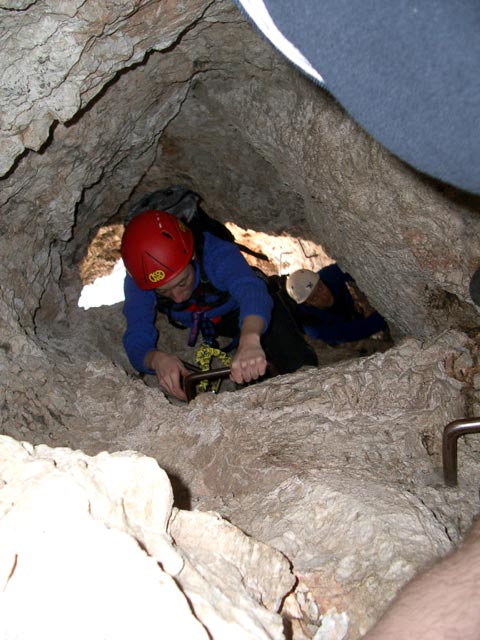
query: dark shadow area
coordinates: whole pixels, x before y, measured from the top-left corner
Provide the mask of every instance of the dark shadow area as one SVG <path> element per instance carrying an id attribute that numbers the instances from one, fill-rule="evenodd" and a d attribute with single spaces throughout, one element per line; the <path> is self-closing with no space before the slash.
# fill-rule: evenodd
<path id="1" fill-rule="evenodd" d="M 170 480 L 173 492 L 174 500 L 174 506 L 179 509 L 186 510 L 191 510 L 192 508 L 191 492 L 188 488 L 180 478 L 174 474 L 168 473 L 169 480 Z"/>
<path id="2" fill-rule="evenodd" d="M 480 306 L 480 268 L 475 271 L 472 277 L 470 282 L 469 289 L 470 295 L 475 305 Z"/>
<path id="3" fill-rule="evenodd" d="M 282 617 L 283 626 L 283 630 L 285 638 L 285 640 L 293 640 L 293 628 L 292 623 L 290 619 L 286 617 Z"/>

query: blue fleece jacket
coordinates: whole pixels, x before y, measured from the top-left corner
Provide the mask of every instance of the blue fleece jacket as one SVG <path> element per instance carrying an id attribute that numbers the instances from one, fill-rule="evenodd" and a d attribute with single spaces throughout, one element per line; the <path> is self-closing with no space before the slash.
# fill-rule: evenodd
<path id="1" fill-rule="evenodd" d="M 299 318 L 306 334 L 315 339 L 320 339 L 332 345 L 336 345 L 362 339 L 389 328 L 382 316 L 376 311 L 366 319 L 356 311 L 354 302 L 346 284 L 348 281 L 353 282 L 353 278 L 348 274 L 343 273 L 336 263 L 322 269 L 318 272 L 321 279 L 332 293 L 334 300 L 333 306 L 326 309 L 320 309 L 304 303 L 298 306 Z"/>
<path id="2" fill-rule="evenodd" d="M 255 275 L 235 244 L 222 240 L 208 232 L 204 234 L 203 259 L 203 268 L 209 280 L 217 289 L 228 292 L 231 296 L 222 306 L 207 310 L 205 314 L 207 318 L 216 318 L 239 308 L 239 330 L 246 316 L 257 315 L 263 318 L 266 330 L 270 321 L 273 302 L 263 281 Z M 158 333 L 155 324 L 157 298 L 154 290 L 142 291 L 128 274 L 124 283 L 125 301 L 123 310 L 127 323 L 127 327 L 123 337 L 123 345 L 133 367 L 141 372 L 155 373 L 145 368 L 144 361 L 146 354 L 156 348 Z M 188 327 L 193 325 L 192 311 L 172 311 L 172 319 Z M 195 290 L 200 284 L 201 275 L 199 262 L 193 260 L 195 271 L 195 288 L 190 301 L 195 302 Z"/>

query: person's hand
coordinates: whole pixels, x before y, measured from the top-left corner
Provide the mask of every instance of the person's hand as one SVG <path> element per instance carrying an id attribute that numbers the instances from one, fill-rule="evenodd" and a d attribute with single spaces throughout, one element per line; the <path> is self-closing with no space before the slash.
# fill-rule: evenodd
<path id="1" fill-rule="evenodd" d="M 265 353 L 260 343 L 260 338 L 253 334 L 242 339 L 239 344 L 237 351 L 232 361 L 230 379 L 239 384 L 246 383 L 257 379 L 265 374 L 267 362 Z"/>
<path id="2" fill-rule="evenodd" d="M 181 377 L 187 375 L 188 371 L 179 358 L 164 352 L 158 351 L 150 351 L 145 358 L 145 364 L 147 368 L 155 370 L 160 387 L 167 393 L 180 400 L 187 400 L 186 395 L 181 385 Z"/>
<path id="3" fill-rule="evenodd" d="M 359 289 L 356 283 L 350 281 L 346 283 L 346 286 L 349 291 L 354 303 L 354 307 L 357 313 L 363 317 L 366 318 L 370 317 L 374 312 L 375 314 L 375 309 L 371 305 L 364 293 Z"/>

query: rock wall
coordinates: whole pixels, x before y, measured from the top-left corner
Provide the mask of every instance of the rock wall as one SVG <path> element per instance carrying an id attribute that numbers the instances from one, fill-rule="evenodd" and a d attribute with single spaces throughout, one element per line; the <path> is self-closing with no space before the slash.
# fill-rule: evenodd
<path id="1" fill-rule="evenodd" d="M 147 607 L 155 593 L 180 606 L 184 637 L 222 637 L 224 619 L 234 620 L 239 629 L 252 624 L 251 637 L 339 640 L 360 638 L 411 574 L 459 541 L 476 510 L 479 446 L 474 436 L 463 440 L 459 451 L 460 485 L 449 490 L 442 482 L 440 442 L 443 427 L 452 419 L 479 414 L 478 309 L 471 301 L 467 285 L 479 264 L 479 200 L 427 179 L 386 152 L 351 120 L 328 93 L 303 78 L 257 34 L 228 0 L 177 2 L 115 0 L 105 5 L 91 0 L 0 1 L 1 69 L 0 315 L 1 429 L 8 437 L 2 441 L 2 531 L 9 553 L 1 569 L 3 610 L 29 602 L 43 622 L 46 600 L 35 600 L 29 584 L 42 594 L 46 552 L 75 534 L 69 521 L 48 502 L 69 494 L 64 507 L 91 542 L 66 576 L 63 559 L 73 557 L 69 547 L 59 547 L 54 570 L 67 582 L 71 576 L 103 580 L 122 552 L 144 571 L 147 599 L 136 612 L 147 620 L 144 637 L 157 628 L 159 612 Z M 175 406 L 132 371 L 121 348 L 123 325 L 120 306 L 84 311 L 76 307 L 81 285 L 77 267 L 96 231 L 107 223 L 119 223 L 129 203 L 145 191 L 174 182 L 184 183 L 203 194 L 207 209 L 221 219 L 272 234 L 285 233 L 319 243 L 349 271 L 403 339 L 387 353 L 282 377 L 230 394 L 202 395 L 189 406 Z M 168 474 L 178 506 L 196 511 L 174 510 L 145 527 L 175 538 L 189 564 L 184 584 L 174 584 L 162 561 L 139 530 L 126 527 L 116 501 L 126 488 L 102 490 L 99 508 L 89 488 L 112 470 L 118 459 L 153 470 L 138 454 L 102 455 L 132 449 L 155 459 Z M 272 595 L 237 550 L 246 546 L 246 556 L 276 558 L 282 570 L 281 590 Z M 234 539 L 231 556 L 213 559 L 208 538 Z M 224 521 L 195 512 L 213 510 L 277 552 L 245 538 Z M 113 638 L 127 617 L 107 610 L 104 618 Z M 232 592 L 232 563 L 248 585 L 232 602 Z M 92 563 L 116 538 L 118 546 L 95 571 Z M 52 536 L 36 542 L 26 535 L 45 525 Z M 203 611 L 194 617 L 187 611 L 185 595 Z M 156 466 L 144 490 L 155 487 L 160 473 Z M 19 619 L 10 617 L 3 636 L 14 631 Z M 49 479 L 27 484 L 40 468 Z M 291 562 L 295 585 L 285 568 L 284 555 Z M 165 331 L 165 339 L 177 348 L 179 339 Z M 212 604 L 211 594 L 222 594 L 221 603 Z M 168 538 L 162 548 L 177 554 Z M 23 531 L 18 544 L 12 531 Z"/>
<path id="2" fill-rule="evenodd" d="M 32 2 L 23 11 L 13 3 L 1 8 L 4 80 L 0 98 L 2 110 L 2 256 L 2 284 L 24 327 L 63 314 L 66 283 L 59 289 L 60 274 L 74 273 L 94 230 L 109 220 L 120 217 L 132 195 L 172 181 L 189 184 L 203 195 L 209 209 L 221 218 L 274 233 L 285 232 L 316 240 L 352 274 L 377 307 L 401 333 L 428 336 L 446 328 L 476 325 L 479 312 L 467 292 L 470 279 L 478 265 L 479 200 L 428 180 L 391 156 L 354 124 L 327 93 L 307 80 L 271 49 L 228 1 L 212 2 L 177 3 L 117 1 L 100 10 L 94 2 L 81 3 L 70 0 L 52 12 L 52 2 Z"/>
<path id="3" fill-rule="evenodd" d="M 283 623 L 277 612 L 295 580 L 286 558 L 272 548 L 252 540 L 214 514 L 185 513 L 173 508 L 173 496 L 168 478 L 155 461 L 131 452 L 110 455 L 103 453 L 93 458 L 65 449 L 34 448 L 2 436 L 0 440 L 1 479 L 0 502 L 0 543 L 2 547 L 0 613 L 0 637 L 36 638 L 158 638 L 160 628 L 162 636 L 203 640 L 227 637 L 266 640 L 283 636 Z M 28 601 L 29 615 L 24 615 L 24 603 Z"/>
<path id="4" fill-rule="evenodd" d="M 153 387 L 99 355 L 101 329 L 109 315 L 107 309 L 78 311 L 71 331 L 49 340 L 49 359 L 28 341 L 14 343 L 4 358 L 16 375 L 8 378 L 2 392 L 2 430 L 19 441 L 39 446 L 43 457 L 47 446 L 56 448 L 47 457 L 60 458 L 65 447 L 84 450 L 75 454 L 81 458 L 120 451 L 138 451 L 156 460 L 169 476 L 177 508 L 218 513 L 250 536 L 280 551 L 291 563 L 296 582 L 280 611 L 295 640 L 313 637 L 329 619 L 337 622 L 344 635 L 325 635 L 327 639 L 360 637 L 379 616 L 396 592 L 413 574 L 459 541 L 478 509 L 479 442 L 475 434 L 458 445 L 459 486 L 451 489 L 443 483 L 441 447 L 443 428 L 452 420 L 479 409 L 471 404 L 474 376 L 479 369 L 477 344 L 460 333 L 445 333 L 427 344 L 408 338 L 387 352 L 318 369 L 310 368 L 237 391 L 200 395 L 189 405 L 173 405 Z M 111 353 L 120 348 L 121 322 L 112 331 Z M 201 518 L 193 524 L 196 536 L 203 538 Z M 199 553 L 200 540 L 192 537 L 191 548 Z M 212 577 L 211 590 L 220 589 Z M 145 491 L 151 482 L 145 477 L 143 483 Z"/>

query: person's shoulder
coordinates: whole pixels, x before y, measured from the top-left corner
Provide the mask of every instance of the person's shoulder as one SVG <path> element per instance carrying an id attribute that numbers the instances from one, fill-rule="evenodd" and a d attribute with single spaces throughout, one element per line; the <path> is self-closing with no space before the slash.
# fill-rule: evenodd
<path id="1" fill-rule="evenodd" d="M 124 283 L 124 289 L 125 295 L 130 298 L 135 297 L 150 298 L 155 296 L 155 293 L 153 289 L 148 290 L 144 290 L 139 287 L 135 282 L 133 278 L 126 272 Z"/>
<path id="2" fill-rule="evenodd" d="M 343 278 L 341 279 L 349 278 L 348 274 L 344 273 L 340 268 L 337 263 L 333 263 L 319 270 L 319 275 L 321 279 L 328 277 Z"/>
<path id="3" fill-rule="evenodd" d="M 204 247 L 204 252 L 218 251 L 219 250 L 235 252 L 239 252 L 238 246 L 233 242 L 220 238 L 214 234 L 207 231 L 203 231 Z"/>

